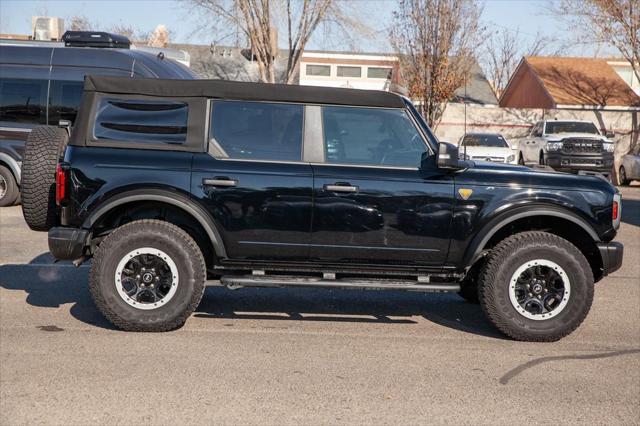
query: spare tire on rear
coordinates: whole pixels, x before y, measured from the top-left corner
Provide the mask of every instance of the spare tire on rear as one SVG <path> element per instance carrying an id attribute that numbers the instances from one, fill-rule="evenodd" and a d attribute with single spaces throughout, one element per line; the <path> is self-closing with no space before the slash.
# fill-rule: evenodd
<path id="1" fill-rule="evenodd" d="M 37 231 L 47 231 L 56 224 L 55 183 L 55 175 L 56 167 L 63 154 L 69 138 L 68 132 L 63 128 L 51 126 L 41 126 L 32 130 L 26 142 L 22 168 L 21 192 L 23 213 L 25 220 L 30 228 Z"/>

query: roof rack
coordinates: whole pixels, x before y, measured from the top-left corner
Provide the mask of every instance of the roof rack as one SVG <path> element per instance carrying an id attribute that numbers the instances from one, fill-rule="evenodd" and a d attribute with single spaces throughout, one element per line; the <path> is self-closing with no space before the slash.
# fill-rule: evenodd
<path id="1" fill-rule="evenodd" d="M 130 40 L 125 36 L 103 32 L 83 31 L 67 31 L 62 35 L 62 40 L 67 47 L 84 47 L 107 48 L 118 48 L 129 49 L 131 44 Z"/>

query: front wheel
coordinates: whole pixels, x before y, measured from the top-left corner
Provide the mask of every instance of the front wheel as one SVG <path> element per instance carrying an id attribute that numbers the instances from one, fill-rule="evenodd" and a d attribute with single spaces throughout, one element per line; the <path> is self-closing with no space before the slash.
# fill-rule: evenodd
<path id="1" fill-rule="evenodd" d="M 92 297 L 97 307 L 110 322 L 119 328 L 129 331 L 167 331 L 181 327 L 199 304 L 203 294 L 206 276 L 205 260 L 197 244 L 187 233 L 173 224 L 156 220 L 138 220 L 118 228 L 102 241 L 94 256 L 89 277 L 89 284 Z"/>
<path id="2" fill-rule="evenodd" d="M 500 242 L 492 251 L 479 280 L 479 297 L 481 306 L 487 317 L 500 331 L 516 340 L 527 341 L 556 341 L 574 331 L 584 320 L 591 307 L 594 291 L 594 281 L 590 266 L 583 254 L 570 242 L 553 234 L 537 231 L 516 234 Z"/>

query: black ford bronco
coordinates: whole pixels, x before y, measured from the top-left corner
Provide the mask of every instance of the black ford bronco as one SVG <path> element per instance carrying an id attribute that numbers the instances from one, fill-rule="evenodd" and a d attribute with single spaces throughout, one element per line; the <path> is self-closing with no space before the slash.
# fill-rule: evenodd
<path id="1" fill-rule="evenodd" d="M 199 80 L 162 80 L 88 76 L 85 83 L 81 106 L 70 138 L 65 128 L 45 126 L 32 131 L 27 142 L 23 170 L 24 217 L 32 229 L 49 232 L 49 247 L 55 258 L 72 260 L 77 265 L 92 257 L 88 286 L 98 308 L 118 328 L 137 331 L 163 331 L 181 327 L 200 302 L 206 285 L 276 287 L 315 287 L 457 292 L 468 301 L 479 301 L 489 320 L 501 331 L 517 340 L 555 341 L 572 332 L 584 320 L 592 303 L 595 283 L 621 266 L 623 246 L 613 241 L 620 223 L 621 199 L 617 190 L 604 179 L 538 171 L 519 166 L 459 160 L 456 146 L 439 142 L 409 101 L 389 92 Z"/>

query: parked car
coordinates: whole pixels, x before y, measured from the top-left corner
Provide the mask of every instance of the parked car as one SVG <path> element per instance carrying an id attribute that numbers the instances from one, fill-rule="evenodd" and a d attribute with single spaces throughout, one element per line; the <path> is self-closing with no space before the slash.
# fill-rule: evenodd
<path id="1" fill-rule="evenodd" d="M 632 180 L 640 180 L 640 155 L 636 154 L 627 154 L 622 157 L 621 164 L 619 168 L 618 173 L 619 183 L 622 185 L 629 185 Z"/>
<path id="2" fill-rule="evenodd" d="M 69 139 L 66 129 L 50 126 L 37 127 L 28 138 L 24 162 L 24 217 L 30 228 L 48 232 L 50 250 L 57 259 L 71 259 L 77 265 L 92 257 L 88 288 L 99 310 L 118 328 L 135 331 L 163 331 L 180 327 L 199 304 L 206 284 L 239 287 L 309 287 L 454 292 L 471 301 L 479 301 L 490 322 L 515 340 L 555 341 L 575 330 L 587 315 L 594 295 L 594 283 L 621 266 L 623 246 L 613 241 L 620 223 L 621 196 L 617 189 L 603 179 L 537 171 L 522 166 L 459 160 L 457 146 L 439 142 L 409 100 L 388 92 L 206 80 L 159 80 L 88 76 L 78 117 Z"/>
<path id="3" fill-rule="evenodd" d="M 601 134 L 596 125 L 589 121 L 563 120 L 544 120 L 534 125 L 529 135 L 520 142 L 520 154 L 525 162 L 549 166 L 555 170 L 574 173 L 585 172 L 596 172 L 609 177 L 613 167 L 613 159 L 614 143 L 612 139 L 614 133 Z"/>
<path id="4" fill-rule="evenodd" d="M 459 150 L 462 156 L 461 158 L 478 161 L 484 161 L 513 164 L 517 164 L 518 160 L 516 156 L 517 149 L 517 145 L 510 146 L 502 135 L 494 133 L 467 133 L 461 139 L 458 144 Z"/>
<path id="5" fill-rule="evenodd" d="M 126 37 L 106 33 L 69 31 L 64 34 L 62 42 L 27 42 L 12 40 L 0 40 L 0 207 L 14 204 L 19 198 L 21 179 L 21 165 L 25 141 L 33 127 L 43 124 L 57 125 L 62 122 L 70 125 L 74 123 L 81 95 L 85 75 L 99 75 L 180 79 L 198 78 L 190 69 L 161 55 L 154 55 L 144 51 L 129 49 L 130 43 Z"/>

